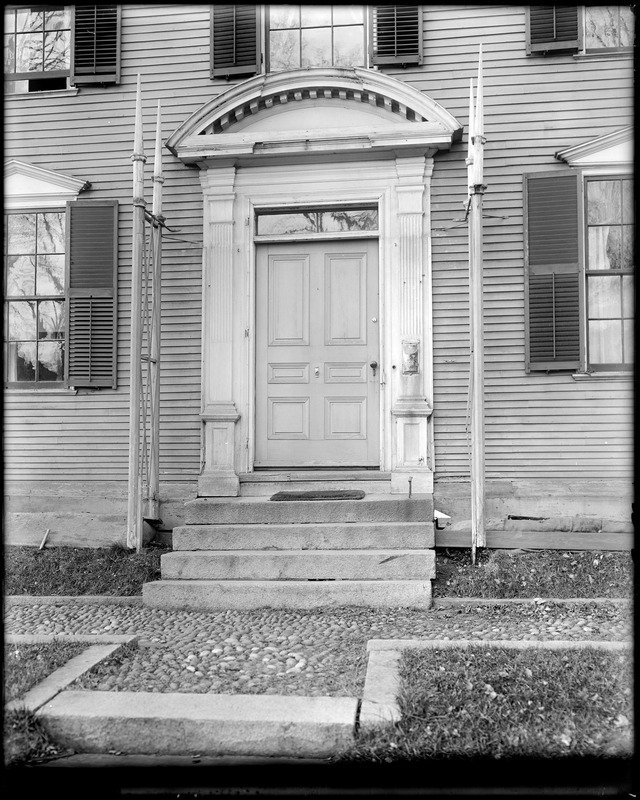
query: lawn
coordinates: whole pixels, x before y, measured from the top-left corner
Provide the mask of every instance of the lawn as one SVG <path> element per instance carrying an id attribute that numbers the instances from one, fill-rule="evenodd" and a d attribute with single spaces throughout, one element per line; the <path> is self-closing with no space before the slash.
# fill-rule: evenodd
<path id="1" fill-rule="evenodd" d="M 87 645 L 53 640 L 52 642 L 23 645 L 5 644 L 4 651 L 4 702 L 18 699 L 70 659 L 85 650 Z M 4 739 L 4 766 L 16 766 L 35 763 L 55 757 L 63 751 L 49 736 L 34 713 L 23 708 L 5 712 L 3 729 Z"/>
<path id="2" fill-rule="evenodd" d="M 402 655 L 400 668 L 401 688 L 398 700 L 403 717 L 398 724 L 362 733 L 355 745 L 341 760 L 387 762 L 441 758 L 540 758 L 612 756 L 629 758 L 633 752 L 633 705 L 631 653 L 610 652 L 591 648 L 576 650 L 511 649 L 475 646 L 465 649 L 405 650 Z"/>
<path id="3" fill-rule="evenodd" d="M 472 566 L 469 549 L 438 549 L 436 553 L 436 577 L 432 584 L 434 597 L 528 598 L 607 598 L 630 597 L 633 585 L 633 563 L 630 552 L 487 550 L 479 550 L 476 564 Z M 138 553 L 121 547 L 103 548 L 54 547 L 43 549 L 13 546 L 5 548 L 5 595 L 70 595 L 140 596 L 144 583 L 160 579 L 160 557 L 171 548 L 151 545 Z"/>

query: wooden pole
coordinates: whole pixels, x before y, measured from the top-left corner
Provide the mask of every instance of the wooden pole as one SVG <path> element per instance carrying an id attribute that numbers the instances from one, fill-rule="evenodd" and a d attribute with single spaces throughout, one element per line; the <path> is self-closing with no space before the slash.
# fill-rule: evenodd
<path id="1" fill-rule="evenodd" d="M 482 46 L 480 46 L 478 72 L 477 100 L 474 113 L 473 104 L 473 83 L 471 89 L 468 172 L 469 182 L 469 276 L 470 285 L 471 395 L 471 504 L 472 519 L 471 541 L 472 561 L 475 565 L 477 547 L 486 547 L 484 508 L 485 489 L 484 484 L 485 448 L 484 439 L 484 346 L 483 323 L 483 194 L 485 189 L 483 171 L 484 125 L 482 67 Z"/>
<path id="2" fill-rule="evenodd" d="M 151 343 L 150 357 L 151 387 L 150 461 L 149 478 L 148 518 L 159 520 L 159 486 L 160 386 L 161 303 L 161 270 L 162 248 L 162 189 L 164 181 L 162 163 L 161 105 L 158 101 L 153 182 L 153 202 L 152 211 L 154 218 L 152 229 L 153 243 L 152 306 Z"/>
<path id="3" fill-rule="evenodd" d="M 142 513 L 142 491 L 140 475 L 140 415 L 142 324 L 141 316 L 142 276 L 144 249 L 145 204 L 144 195 L 144 164 L 146 160 L 144 153 L 140 75 L 137 81 L 134 143 L 134 150 L 131 157 L 133 164 L 133 218 L 132 251 L 131 312 L 130 382 L 129 453 L 127 547 L 141 551 L 143 522 Z"/>

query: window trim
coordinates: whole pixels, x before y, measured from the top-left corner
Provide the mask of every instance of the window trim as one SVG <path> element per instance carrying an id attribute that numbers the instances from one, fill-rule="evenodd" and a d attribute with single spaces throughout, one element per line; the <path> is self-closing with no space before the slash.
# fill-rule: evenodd
<path id="1" fill-rule="evenodd" d="M 68 331 L 68 312 L 69 308 L 68 279 L 68 251 L 67 217 L 65 203 L 63 202 L 56 207 L 44 206 L 5 209 L 4 216 L 14 215 L 56 213 L 63 213 L 65 218 L 65 249 L 64 253 L 65 259 L 65 279 L 64 294 L 56 296 L 45 296 L 41 298 L 37 296 L 25 302 L 37 302 L 41 300 L 63 300 L 65 309 L 64 340 L 64 378 L 59 381 L 11 381 L 3 376 L 3 384 L 5 389 L 39 390 L 62 389 L 70 389 L 67 379 Z M 7 347 L 9 343 L 8 332 L 9 318 L 7 313 L 3 330 L 3 349 Z M 3 292 L 3 306 L 7 307 L 10 302 L 19 302 L 20 298 L 11 297 Z M 3 285 L 6 285 L 6 258 L 8 254 L 4 250 L 3 255 Z"/>
<path id="2" fill-rule="evenodd" d="M 616 364 L 600 363 L 591 365 L 589 355 L 589 314 L 587 285 L 589 275 L 597 276 L 599 275 L 612 277 L 626 275 L 634 277 L 635 273 L 634 269 L 626 270 L 589 270 L 588 265 L 588 237 L 589 233 L 588 216 L 588 197 L 587 186 L 589 181 L 618 180 L 629 180 L 633 182 L 634 178 L 632 173 L 614 169 L 606 171 L 599 170 L 579 169 L 581 213 L 583 255 L 582 259 L 581 270 L 582 279 L 581 283 L 583 297 L 581 307 L 581 312 L 583 317 L 584 337 L 583 353 L 581 355 L 581 371 L 591 375 L 617 373 L 621 375 L 634 372 L 635 360 L 626 364 L 614 363 Z M 620 221 L 619 225 L 621 228 L 624 222 Z"/>

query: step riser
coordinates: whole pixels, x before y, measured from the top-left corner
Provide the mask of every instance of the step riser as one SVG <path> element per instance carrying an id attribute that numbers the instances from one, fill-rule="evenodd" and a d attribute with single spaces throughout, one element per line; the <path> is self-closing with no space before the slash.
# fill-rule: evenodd
<path id="1" fill-rule="evenodd" d="M 240 496 L 247 497 L 268 497 L 280 491 L 316 491 L 361 490 L 366 493 L 385 494 L 391 494 L 391 481 L 297 481 L 293 482 L 283 481 L 274 481 L 272 482 L 253 482 L 240 484 Z"/>
<path id="2" fill-rule="evenodd" d="M 355 607 L 396 608 L 406 607 L 429 610 L 432 602 L 431 581 L 284 581 L 280 582 L 258 581 L 166 581 L 162 580 L 143 585 L 143 603 L 146 607 L 162 609 L 208 611 L 232 609 L 245 609 L 272 608 L 295 609 L 350 606 Z"/>
<path id="3" fill-rule="evenodd" d="M 136 692 L 87 692 L 70 691 L 59 694 L 39 715 L 44 726 L 59 744 L 81 752 L 94 753 L 120 752 L 159 755 L 253 756 L 328 757 L 353 743 L 357 698 L 329 698 L 237 696 L 211 696 L 200 694 L 160 694 L 147 698 Z"/>
<path id="4" fill-rule="evenodd" d="M 395 499 L 373 501 L 364 500 L 275 502 L 250 499 L 231 502 L 201 499 L 185 504 L 185 524 L 205 525 L 218 524 L 249 524 L 318 523 L 335 522 L 339 523 L 358 522 L 433 522 L 433 499 Z"/>
<path id="5" fill-rule="evenodd" d="M 166 580 L 234 580 L 283 581 L 313 579 L 354 580 L 428 580 L 435 577 L 435 550 L 419 551 L 313 551 L 283 552 L 279 553 L 235 551 L 231 553 L 215 553 L 204 551 L 194 553 L 178 552 L 163 555 L 161 561 L 162 578 Z"/>
<path id="6" fill-rule="evenodd" d="M 312 550 L 335 549 L 417 549 L 434 547 L 435 536 L 433 523 L 378 524 L 372 523 L 352 523 L 340 525 L 324 525 L 310 524 L 302 526 L 295 525 L 211 526 L 181 526 L 173 529 L 173 551 L 223 550 L 286 550 L 291 549 Z"/>

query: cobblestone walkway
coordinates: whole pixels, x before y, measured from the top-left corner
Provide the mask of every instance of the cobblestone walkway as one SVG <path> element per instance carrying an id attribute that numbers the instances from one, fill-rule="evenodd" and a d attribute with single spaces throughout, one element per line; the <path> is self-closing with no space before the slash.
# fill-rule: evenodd
<path id="1" fill-rule="evenodd" d="M 437 609 L 431 611 L 348 608 L 300 611 L 265 609 L 250 611 L 193 612 L 156 610 L 134 605 L 66 603 L 62 604 L 41 604 L 34 597 L 32 603 L 8 604 L 5 609 L 5 634 L 94 635 L 134 634 L 140 636 L 138 647 L 130 647 L 84 676 L 77 688 L 117 691 L 243 693 L 304 695 L 361 696 L 366 666 L 366 642 L 372 638 L 532 640 L 585 640 L 624 641 L 632 639 L 631 605 L 616 603 L 565 603 L 541 602 L 520 605 L 468 606 Z"/>

